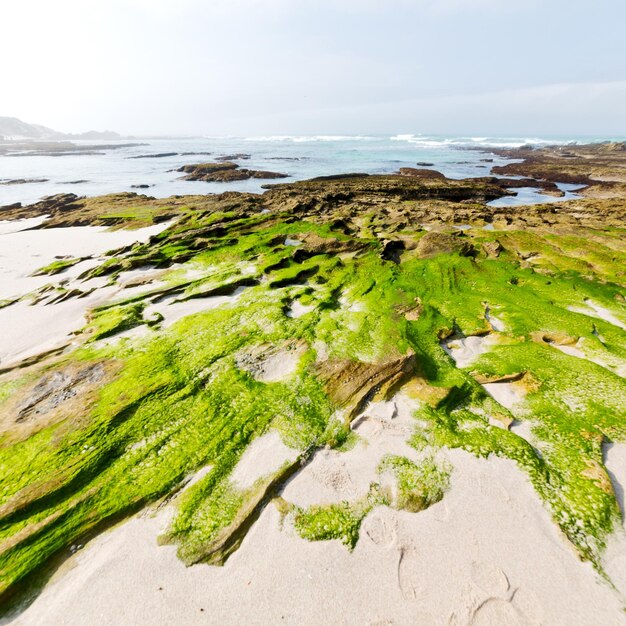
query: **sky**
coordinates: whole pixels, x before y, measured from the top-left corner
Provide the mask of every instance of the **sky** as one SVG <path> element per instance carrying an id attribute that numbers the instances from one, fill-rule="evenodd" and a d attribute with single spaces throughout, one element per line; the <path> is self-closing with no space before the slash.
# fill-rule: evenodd
<path id="1" fill-rule="evenodd" d="M 626 2 L 619 0 L 274 0 L 21 0 L 0 5 L 0 113 L 68 132 L 111 129 L 124 134 L 197 134 L 220 135 L 424 133 L 428 134 L 557 136 L 562 135 L 591 135 L 626 136 Z"/>

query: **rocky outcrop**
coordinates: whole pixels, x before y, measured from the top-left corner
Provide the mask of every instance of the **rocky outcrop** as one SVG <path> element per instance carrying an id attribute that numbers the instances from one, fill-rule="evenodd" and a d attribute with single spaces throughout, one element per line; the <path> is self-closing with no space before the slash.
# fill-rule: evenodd
<path id="1" fill-rule="evenodd" d="M 408 176 L 416 178 L 431 179 L 445 180 L 447 178 L 443 174 L 435 170 L 404 167 L 399 170 L 400 175 L 404 176 Z"/>
<path id="2" fill-rule="evenodd" d="M 492 258 L 497 258 L 504 249 L 500 242 L 496 240 L 492 241 L 483 242 L 482 247 L 487 257 Z"/>
<path id="3" fill-rule="evenodd" d="M 0 185 L 17 185 L 22 184 L 41 183 L 48 182 L 50 179 L 40 178 L 35 178 L 25 179 L 22 178 L 18 179 L 10 179 L 0 180 Z"/>
<path id="4" fill-rule="evenodd" d="M 16 421 L 20 422 L 35 414 L 42 414 L 50 411 L 79 393 L 84 386 L 101 381 L 104 376 L 104 367 L 101 362 L 75 370 L 56 371 L 42 378 L 16 409 L 17 414 Z"/>
<path id="5" fill-rule="evenodd" d="M 139 155 L 128 157 L 130 159 L 144 159 L 163 158 L 177 156 L 178 153 L 174 152 L 165 152 L 163 153 L 147 154 L 143 155 Z"/>
<path id="6" fill-rule="evenodd" d="M 403 356 L 393 357 L 385 361 L 377 363 L 369 363 L 358 361 L 349 361 L 330 359 L 317 364 L 315 369 L 317 375 L 323 381 L 327 393 L 334 403 L 345 411 L 346 419 L 350 421 L 359 414 L 367 402 L 386 398 L 393 389 L 410 378 L 415 373 L 416 359 L 413 351 Z"/>
<path id="7" fill-rule="evenodd" d="M 422 258 L 428 258 L 443 253 L 457 253 L 462 256 L 473 256 L 477 253 L 471 243 L 462 237 L 463 234 L 439 232 L 429 232 L 419 240 L 416 250 L 417 254 Z"/>
<path id="8" fill-rule="evenodd" d="M 255 170 L 241 168 L 235 163 L 228 161 L 223 162 L 186 165 L 176 171 L 187 173 L 182 179 L 193 181 L 220 182 L 227 182 L 244 180 L 252 178 L 263 179 L 270 179 L 285 178 L 289 175 L 276 172 Z"/>
<path id="9" fill-rule="evenodd" d="M 555 146 L 536 148 L 525 146 L 520 148 L 492 150 L 496 155 L 523 161 L 494 167 L 492 170 L 494 174 L 523 176 L 541 180 L 597 187 L 603 188 L 604 192 L 616 189 L 611 183 L 626 183 L 626 142 L 617 143 L 607 142 L 598 144 Z"/>
<path id="10" fill-rule="evenodd" d="M 239 160 L 249 160 L 251 157 L 251 155 L 246 153 L 238 153 L 234 154 L 217 157 L 215 161 L 222 162 L 229 162 Z"/>
<path id="11" fill-rule="evenodd" d="M 81 198 L 73 194 L 56 195 L 29 206 L 14 205 L 0 208 L 2 219 L 17 219 L 42 215 L 51 215 L 43 227 L 94 225 L 125 227 L 145 225 L 187 214 L 190 207 L 199 214 L 216 211 L 246 214 L 268 211 L 284 220 L 297 217 L 316 220 L 347 236 L 377 237 L 386 240 L 398 240 L 428 224 L 435 228 L 453 224 L 480 226 L 493 223 L 497 228 L 545 228 L 561 232 L 583 227 L 596 227 L 601 224 L 620 225 L 626 218 L 626 209 L 621 198 L 626 197 L 626 183 L 596 181 L 584 191 L 586 198 L 553 204 L 536 204 L 528 206 L 490 206 L 488 202 L 514 193 L 515 188 L 532 186 L 554 195 L 561 193 L 555 183 L 525 176 L 522 180 L 492 176 L 462 180 L 448 179 L 436 171 L 406 168 L 403 175 L 371 175 L 360 173 L 332 175 L 299 182 L 263 185 L 267 192 L 260 194 L 232 192 L 222 194 L 157 199 L 131 193 L 117 194 L 95 198 Z M 276 173 L 243 169 L 231 162 L 182 166 L 180 170 L 191 180 L 226 181 L 269 176 L 284 176 Z M 598 158 L 606 162 L 607 176 L 615 176 L 623 161 L 621 149 L 602 153 Z M 576 161 L 574 159 L 554 156 L 559 163 Z M 414 238 L 409 237 L 404 244 L 414 246 Z M 550 159 L 548 151 L 543 158 Z"/>

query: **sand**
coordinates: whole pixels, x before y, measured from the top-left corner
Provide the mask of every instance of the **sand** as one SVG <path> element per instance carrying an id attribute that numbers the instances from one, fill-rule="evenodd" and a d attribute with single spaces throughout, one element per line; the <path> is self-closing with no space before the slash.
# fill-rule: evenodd
<path id="1" fill-rule="evenodd" d="M 236 359 L 238 367 L 246 371 L 256 380 L 260 382 L 271 383 L 280 382 L 288 379 L 294 375 L 307 348 L 306 344 L 300 343 L 281 348 L 267 345 L 258 346 L 249 351 L 242 351 Z"/>
<path id="2" fill-rule="evenodd" d="M 164 224 L 132 231 L 111 231 L 98 227 L 79 227 L 33 230 L 20 230 L 23 226 L 33 227 L 42 221 L 36 223 L 32 220 L 0 223 L 0 299 L 25 295 L 47 284 L 60 285 L 67 289 L 78 288 L 85 292 L 98 289 L 85 297 L 52 304 L 43 301 L 32 306 L 26 299 L 0 309 L 0 327 L 2 331 L 2 341 L 0 345 L 0 369 L 10 367 L 29 357 L 57 348 L 71 344 L 74 334 L 85 325 L 85 312 L 113 298 L 122 286 L 105 286 L 107 279 L 95 279 L 83 282 L 78 280 L 79 274 L 101 263 L 103 252 L 139 241 L 147 241 L 149 237 L 165 229 L 169 224 Z M 60 256 L 79 257 L 94 256 L 55 276 L 30 276 L 33 272 L 50 263 Z M 132 290 L 124 289 L 124 297 L 130 296 Z M 138 289 L 149 288 L 144 285 Z"/>
<path id="3" fill-rule="evenodd" d="M 551 625 L 624 624 L 620 596 L 597 576 L 590 564 L 581 562 L 551 519 L 527 479 L 513 461 L 499 458 L 478 459 L 459 449 L 439 453 L 453 466 L 451 488 L 442 501 L 417 514 L 377 506 L 363 522 L 359 542 L 352 553 L 338 541 L 308 542 L 299 537 L 287 519 L 282 525 L 279 513 L 272 503 L 266 508 L 238 550 L 223 567 L 197 565 L 187 568 L 178 560 L 173 546 L 157 546 L 156 537 L 167 527 L 176 501 L 156 512 L 146 511 L 91 541 L 69 559 L 35 601 L 13 623 L 22 625 L 147 624 L 346 624 Z M 362 441 L 346 453 L 324 450 L 284 488 L 283 497 L 301 505 L 354 499 L 366 492 L 380 456 L 390 452 L 419 457 L 405 442 L 412 400 L 399 396 L 391 403 L 370 405 L 354 426 Z M 239 470 L 248 481 L 263 471 L 252 460 L 262 451 L 277 451 L 278 441 L 273 433 L 260 438 Z"/>
<path id="4" fill-rule="evenodd" d="M 44 215 L 39 217 L 21 219 L 19 220 L 0 220 L 0 235 L 15 233 L 37 227 L 44 223 L 49 216 Z"/>
<path id="5" fill-rule="evenodd" d="M 485 313 L 485 318 L 490 324 L 494 331 L 499 332 L 503 332 L 506 330 L 506 326 L 502 320 L 498 317 L 494 315 L 487 310 Z"/>
<path id="6" fill-rule="evenodd" d="M 115 292 L 114 288 L 105 288 L 96 294 L 80 299 L 72 299 L 56 304 L 31 306 L 24 301 L 0 309 L 0 326 L 3 330 L 0 345 L 0 369 L 8 368 L 24 359 L 64 345 L 69 345 L 73 338 L 73 334 L 85 325 L 85 314 L 87 310 L 103 302 Z"/>
<path id="7" fill-rule="evenodd" d="M 232 473 L 231 479 L 239 489 L 246 489 L 250 487 L 260 478 L 274 473 L 286 462 L 293 462 L 298 457 L 299 451 L 288 447 L 283 443 L 279 434 L 274 431 L 270 431 L 255 440 L 245 451 Z"/>
<path id="8" fill-rule="evenodd" d="M 519 408 L 523 405 L 524 399 L 524 388 L 520 385 L 513 382 L 498 382 L 496 383 L 487 383 L 482 385 L 489 395 L 495 399 L 500 404 L 515 414 Z"/>
<path id="9" fill-rule="evenodd" d="M 125 246 L 137 241 L 147 241 L 151 236 L 165 230 L 171 223 L 164 223 L 154 226 L 131 231 L 125 230 L 110 231 L 102 227 L 75 227 L 19 231 L 4 233 L 0 232 L 0 299 L 23 295 L 44 284 L 56 282 L 73 275 L 70 270 L 55 276 L 47 276 L 31 277 L 32 273 L 56 260 L 57 256 L 78 258 L 101 255 L 110 250 Z M 8 225 L 16 222 L 5 222 L 4 227 L 8 229 Z"/>
<path id="10" fill-rule="evenodd" d="M 586 300 L 585 303 L 588 307 L 568 307 L 571 311 L 583 314 L 588 316 L 597 318 L 620 328 L 626 330 L 626 323 L 617 317 L 614 312 L 590 300 Z"/>
<path id="11" fill-rule="evenodd" d="M 312 461 L 288 483 L 284 489 L 283 496 L 286 500 L 300 506 L 309 506 L 314 504 L 355 500 L 367 495 L 371 483 L 378 480 L 377 467 L 385 454 L 397 454 L 419 461 L 419 455 L 406 442 L 415 427 L 415 421 L 412 414 L 416 407 L 416 402 L 400 394 L 388 402 L 370 403 L 366 410 L 353 422 L 352 429 L 360 438 L 355 446 L 347 452 L 325 449 L 316 452 Z"/>
<path id="12" fill-rule="evenodd" d="M 215 308 L 235 301 L 242 292 L 244 288 L 242 288 L 234 294 L 230 296 L 213 296 L 201 298 L 195 298 L 184 301 L 177 301 L 178 296 L 173 296 L 166 298 L 155 304 L 150 305 L 145 308 L 143 313 L 145 319 L 150 319 L 157 313 L 163 316 L 161 327 L 166 328 L 172 325 L 181 319 L 190 315 Z"/>
<path id="13" fill-rule="evenodd" d="M 619 591 L 626 597 L 626 526 L 624 493 L 626 489 L 626 444 L 612 443 L 604 445 L 605 462 L 622 516 L 622 523 L 608 542 L 603 561 L 604 568 Z"/>
<path id="14" fill-rule="evenodd" d="M 287 317 L 294 318 L 298 318 L 308 313 L 313 311 L 316 307 L 313 305 L 304 305 L 298 300 L 294 300 L 291 304 L 289 308 L 286 313 Z"/>
<path id="15" fill-rule="evenodd" d="M 489 334 L 491 335 L 461 337 L 448 339 L 440 344 L 445 351 L 453 358 L 458 368 L 463 368 L 467 367 L 476 361 L 481 355 L 489 350 L 490 346 L 494 345 L 498 340 L 497 335 Z"/>

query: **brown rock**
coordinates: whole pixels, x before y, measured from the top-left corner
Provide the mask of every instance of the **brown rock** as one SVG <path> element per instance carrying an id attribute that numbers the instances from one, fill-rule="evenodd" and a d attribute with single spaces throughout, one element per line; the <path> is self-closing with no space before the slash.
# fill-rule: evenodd
<path id="1" fill-rule="evenodd" d="M 188 174 L 182 178 L 185 180 L 213 182 L 227 182 L 250 179 L 250 178 L 267 179 L 284 178 L 289 175 L 275 172 L 245 169 L 240 169 L 237 164 L 225 160 L 224 162 L 195 164 L 186 165 L 176 170 Z"/>
<path id="2" fill-rule="evenodd" d="M 483 243 L 482 247 L 487 257 L 492 258 L 497 258 L 504 249 L 499 241 L 495 240 L 496 241 L 488 241 Z"/>
<path id="3" fill-rule="evenodd" d="M 416 168 L 404 167 L 399 170 L 400 175 L 412 177 L 416 178 L 435 179 L 445 180 L 447 178 L 443 174 L 435 170 L 427 169 L 420 169 Z"/>
<path id="4" fill-rule="evenodd" d="M 443 232 L 429 232 L 419 240 L 416 250 L 418 254 L 421 258 L 427 258 L 442 253 L 458 252 L 462 256 L 473 256 L 475 253 L 473 246 L 467 241 L 456 235 Z"/>
<path id="5" fill-rule="evenodd" d="M 416 360 L 413 351 L 408 354 L 377 363 L 330 359 L 316 365 L 316 373 L 324 383 L 325 389 L 335 404 L 341 408 L 346 409 L 347 418 L 350 422 L 362 409 L 366 402 L 378 398 L 386 398 L 392 390 L 412 376 L 414 372 Z"/>

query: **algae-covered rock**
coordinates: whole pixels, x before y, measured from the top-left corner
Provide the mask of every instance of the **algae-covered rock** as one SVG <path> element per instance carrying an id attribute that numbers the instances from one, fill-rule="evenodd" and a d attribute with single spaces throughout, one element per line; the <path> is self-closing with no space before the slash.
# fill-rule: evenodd
<path id="1" fill-rule="evenodd" d="M 524 472 L 577 552 L 600 569 L 603 544 L 619 519 L 619 508 L 605 471 L 602 447 L 604 441 L 625 441 L 626 349 L 624 190 L 616 179 L 624 157 L 621 147 L 577 147 L 518 153 L 531 158 L 525 177 L 543 174 L 546 168 L 582 176 L 606 170 L 615 186 L 593 183 L 607 194 L 547 206 L 497 207 L 486 202 L 509 194 L 514 184 L 494 177 L 452 181 L 438 174 L 342 175 L 271 186 L 262 194 L 234 193 L 157 199 L 126 193 L 86 199 L 69 194 L 3 210 L 5 219 L 50 214 L 44 228 L 83 224 L 130 228 L 172 219 L 167 228 L 147 241 L 111 251 L 100 265 L 67 282 L 62 262 L 47 268 L 51 284 L 3 303 L 4 308 L 26 304 L 55 307 L 79 301 L 92 289 L 104 296 L 85 325 L 67 344 L 0 372 L 1 475 L 0 602 L 7 599 L 49 568 L 69 546 L 156 501 L 172 502 L 176 513 L 163 538 L 176 544 L 183 561 L 222 563 L 238 546 L 264 507 L 316 452 L 332 446 L 336 455 L 356 438 L 355 420 L 370 402 L 388 400 L 400 386 L 415 403 L 406 418 L 411 427 L 401 435 L 425 458 L 443 448 L 461 448 L 480 457 L 496 455 L 510 459 Z M 374 506 L 392 505 L 416 512 L 445 496 L 446 471 L 397 459 L 386 466 L 404 491 L 390 494 L 377 485 L 363 498 L 340 504 L 288 509 L 302 535 L 312 539 L 338 538 L 352 548 L 359 539 L 360 523 Z M 300 460 L 244 490 L 231 482 L 232 473 L 249 445 L 271 428 Z M 195 171 L 198 176 L 239 176 L 243 170 L 231 162 L 218 162 Z M 462 361 L 449 346 L 451 337 L 474 342 Z M 510 425 L 521 421 L 533 426 L 528 440 Z M 380 428 L 394 428 L 393 415 Z M 452 226 L 469 225 L 461 234 Z"/>
<path id="2" fill-rule="evenodd" d="M 240 168 L 239 165 L 228 160 L 221 160 L 220 162 L 212 163 L 206 163 L 191 165 L 185 165 L 176 171 L 187 173 L 183 180 L 214 182 L 226 182 L 250 179 L 250 178 L 267 179 L 285 178 L 289 175 L 280 173 L 268 171 L 255 170 Z M 242 158 L 241 155 L 232 155 L 236 158 Z"/>

